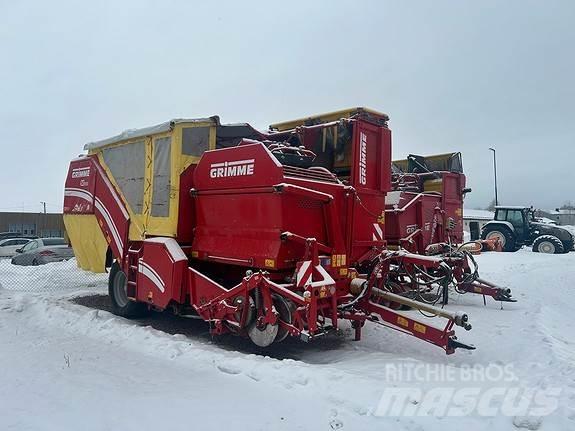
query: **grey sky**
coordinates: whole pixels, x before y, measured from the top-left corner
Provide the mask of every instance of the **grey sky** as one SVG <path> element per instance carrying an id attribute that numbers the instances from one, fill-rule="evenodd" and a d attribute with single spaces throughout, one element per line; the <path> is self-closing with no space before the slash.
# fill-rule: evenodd
<path id="1" fill-rule="evenodd" d="M 219 115 L 223 122 L 245 121 L 264 129 L 269 123 L 352 106 L 367 106 L 390 114 L 394 157 L 462 150 L 468 183 L 474 189 L 465 206 L 486 206 L 493 197 L 491 146 L 497 148 L 501 204 L 531 204 L 543 208 L 555 208 L 567 200 L 575 201 L 575 24 L 575 2 L 567 1 L 408 1 L 317 1 L 217 2 L 167 1 L 18 2 L 0 0 L 0 210 L 40 210 L 40 201 L 47 201 L 49 211 L 61 210 L 63 183 L 69 160 L 81 152 L 85 142 L 110 136 L 126 129 L 159 123 L 171 118 Z"/>

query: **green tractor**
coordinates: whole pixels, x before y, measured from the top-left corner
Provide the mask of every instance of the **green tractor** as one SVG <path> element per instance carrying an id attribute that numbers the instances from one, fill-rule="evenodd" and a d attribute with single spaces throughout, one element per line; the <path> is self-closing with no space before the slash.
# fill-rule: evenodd
<path id="1" fill-rule="evenodd" d="M 527 207 L 497 206 L 494 220 L 489 222 L 483 226 L 481 234 L 482 239 L 491 239 L 498 238 L 504 251 L 510 252 L 519 250 L 524 245 L 532 245 L 532 250 L 535 252 L 554 254 L 566 253 L 574 249 L 574 237 L 569 231 L 559 226 L 539 222 L 535 218 L 533 209 Z"/>

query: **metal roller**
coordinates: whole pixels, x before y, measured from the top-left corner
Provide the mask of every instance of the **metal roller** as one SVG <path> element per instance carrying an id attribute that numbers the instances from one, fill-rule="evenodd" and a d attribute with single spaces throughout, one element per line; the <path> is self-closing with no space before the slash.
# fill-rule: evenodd
<path id="1" fill-rule="evenodd" d="M 371 290 L 371 294 L 391 302 L 395 302 L 404 305 L 452 320 L 456 325 L 462 327 L 467 330 L 471 330 L 471 324 L 468 323 L 468 318 L 467 314 L 460 312 L 453 312 L 424 303 L 419 302 L 372 286 Z M 356 278 L 351 281 L 350 288 L 351 293 L 357 296 L 363 292 L 367 280 L 359 278 Z"/>

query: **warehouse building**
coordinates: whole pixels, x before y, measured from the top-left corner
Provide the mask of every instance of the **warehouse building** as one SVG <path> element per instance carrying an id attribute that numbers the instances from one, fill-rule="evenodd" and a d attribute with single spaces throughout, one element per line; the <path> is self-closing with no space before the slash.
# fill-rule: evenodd
<path id="1" fill-rule="evenodd" d="M 575 209 L 557 209 L 553 210 L 538 210 L 538 216 L 546 217 L 554 222 L 559 225 L 575 225 Z"/>
<path id="2" fill-rule="evenodd" d="M 62 214 L 60 213 L 42 213 L 20 212 L 0 212 L 0 232 L 12 232 L 19 233 L 23 235 L 35 235 L 41 237 L 63 237 L 65 231 Z"/>
<path id="3" fill-rule="evenodd" d="M 489 211 L 485 210 L 476 210 L 464 208 L 463 213 L 463 227 L 464 231 L 470 233 L 470 240 L 475 240 L 480 239 L 481 230 L 486 223 L 494 219 L 494 212 Z"/>

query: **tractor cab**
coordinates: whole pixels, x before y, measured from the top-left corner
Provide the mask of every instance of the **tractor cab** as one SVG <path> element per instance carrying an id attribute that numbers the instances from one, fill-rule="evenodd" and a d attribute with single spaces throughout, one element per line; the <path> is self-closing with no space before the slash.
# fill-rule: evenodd
<path id="1" fill-rule="evenodd" d="M 487 223 L 482 230 L 482 239 L 497 239 L 500 243 L 504 251 L 515 251 L 520 249 L 524 245 L 532 245 L 533 251 L 545 253 L 556 254 L 567 252 L 573 249 L 574 239 L 570 232 L 565 229 L 558 226 L 542 223 L 536 220 L 533 207 L 511 206 L 497 206 L 495 210 L 495 215 L 494 220 Z"/>
<path id="2" fill-rule="evenodd" d="M 516 239 L 517 241 L 521 240 L 522 242 L 530 235 L 529 226 L 530 220 L 533 219 L 533 209 L 526 207 L 496 207 L 496 210 L 494 220 L 504 222 L 510 223 L 513 227 L 516 233 Z"/>

